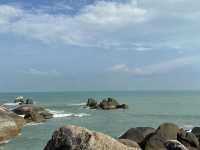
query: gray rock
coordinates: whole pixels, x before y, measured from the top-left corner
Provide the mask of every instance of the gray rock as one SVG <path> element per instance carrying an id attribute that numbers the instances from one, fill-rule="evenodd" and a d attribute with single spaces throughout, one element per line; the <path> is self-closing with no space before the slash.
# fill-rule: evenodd
<path id="1" fill-rule="evenodd" d="M 154 128 L 146 127 L 139 127 L 135 128 L 132 128 L 127 131 L 122 135 L 118 138 L 121 139 L 127 139 L 137 142 L 138 144 L 142 143 L 145 138 L 150 134 L 155 132 L 155 129 Z"/>
<path id="2" fill-rule="evenodd" d="M 90 107 L 92 109 L 96 109 L 98 106 L 98 104 L 96 100 L 92 98 L 89 98 L 87 102 L 86 106 Z"/>
<path id="3" fill-rule="evenodd" d="M 193 133 L 189 132 L 187 132 L 182 129 L 182 131 L 181 129 L 177 136 L 178 142 L 179 140 L 182 144 L 191 149 L 192 148 L 198 148 L 199 147 L 199 143 L 198 139 Z"/>
<path id="4" fill-rule="evenodd" d="M 14 109 L 13 112 L 15 112 L 15 113 L 20 115 L 24 115 L 25 120 L 28 122 L 42 122 L 53 117 L 53 115 L 45 109 L 42 107 L 37 106 L 30 104 L 32 105 L 22 105 Z"/>
<path id="5" fill-rule="evenodd" d="M 89 130 L 88 129 L 75 126 L 65 126 L 63 127 L 58 129 L 54 132 L 52 137 L 47 144 L 44 149 L 45 150 L 140 150 L 137 148 L 129 147 L 110 137 L 104 134 L 98 132 L 94 132 Z"/>

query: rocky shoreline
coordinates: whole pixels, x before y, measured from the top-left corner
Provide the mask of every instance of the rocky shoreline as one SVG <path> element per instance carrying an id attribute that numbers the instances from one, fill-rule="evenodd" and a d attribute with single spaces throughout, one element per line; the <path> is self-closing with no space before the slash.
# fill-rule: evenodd
<path id="1" fill-rule="evenodd" d="M 179 127 L 175 124 L 171 123 L 163 123 L 156 129 L 148 127 L 144 127 L 132 128 L 130 129 L 117 139 L 115 139 L 109 136 L 99 132 L 91 131 L 85 128 L 80 127 L 71 125 L 69 125 L 56 129 L 51 138 L 43 150 L 200 150 L 199 144 L 200 138 L 199 140 L 200 127 L 195 127 L 192 132 L 188 132 Z"/>
<path id="2" fill-rule="evenodd" d="M 64 126 L 55 130 L 51 138 L 47 143 L 43 150 L 200 150 L 200 127 L 194 127 L 191 131 L 187 131 L 173 123 L 162 123 L 157 129 L 150 127 L 142 127 L 130 128 L 123 134 L 117 138 L 114 138 L 108 135 L 98 132 L 89 130 L 89 129 L 77 126 L 69 125 Z M 27 100 L 21 99 L 24 97 L 18 97 L 15 101 L 17 104 L 15 108 L 9 109 L 4 106 L 0 106 L 0 144 L 4 143 L 8 140 L 18 135 L 23 127 L 28 123 L 33 122 L 39 123 L 44 122 L 53 117 L 51 113 L 43 107 L 37 106 L 33 100 L 28 98 Z M 127 109 L 128 105 L 124 104 L 120 104 L 113 98 L 109 98 L 105 99 L 98 103 L 95 99 L 89 98 L 87 102 L 86 106 L 92 109 L 100 109 L 104 110 L 117 109 Z"/>

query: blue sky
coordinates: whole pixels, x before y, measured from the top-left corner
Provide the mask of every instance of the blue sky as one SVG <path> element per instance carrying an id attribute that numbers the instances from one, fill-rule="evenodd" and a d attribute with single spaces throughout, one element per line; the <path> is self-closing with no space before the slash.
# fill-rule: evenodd
<path id="1" fill-rule="evenodd" d="M 96 0 L 0 0 L 0 91 L 61 91 L 76 90 L 80 91 L 85 90 L 184 90 L 188 89 L 193 90 L 200 90 L 200 41 L 199 21 L 200 13 L 199 9 L 200 5 L 200 0 L 167 0 L 163 1 L 157 0 L 106 0 L 104 1 Z"/>

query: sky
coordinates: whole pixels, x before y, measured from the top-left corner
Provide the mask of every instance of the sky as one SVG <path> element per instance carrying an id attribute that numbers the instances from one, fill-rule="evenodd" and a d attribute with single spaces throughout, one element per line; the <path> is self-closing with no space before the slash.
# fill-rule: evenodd
<path id="1" fill-rule="evenodd" d="M 8 0 L 0 0 L 0 92 L 42 91 L 81 91 L 134 90 L 200 90 L 200 25 L 200 0 L 194 0 L 103 0 Z"/>

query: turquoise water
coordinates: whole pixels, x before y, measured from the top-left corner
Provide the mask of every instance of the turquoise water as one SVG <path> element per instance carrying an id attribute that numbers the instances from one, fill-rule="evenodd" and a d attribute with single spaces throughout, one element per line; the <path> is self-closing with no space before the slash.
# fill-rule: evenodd
<path id="1" fill-rule="evenodd" d="M 21 135 L 12 140 L 7 144 L 3 145 L 0 149 L 9 150 L 42 150 L 56 128 L 69 124 L 78 125 L 109 134 L 115 138 L 131 127 L 144 126 L 157 127 L 160 123 L 167 122 L 173 122 L 182 127 L 191 127 L 200 125 L 200 112 L 199 108 L 200 104 L 200 92 L 184 91 L 180 91 L 178 92 L 63 92 L 29 93 L 0 93 L 0 103 L 13 102 L 15 97 L 21 95 L 31 97 L 36 101 L 38 105 L 41 105 L 57 113 L 56 118 L 47 121 L 46 123 L 34 125 L 28 125 L 22 129 Z M 109 111 L 97 110 L 92 110 L 84 108 L 81 104 L 85 103 L 89 97 L 96 98 L 98 101 L 109 96 L 118 99 L 120 103 L 125 103 L 129 105 L 129 110 L 113 110 Z"/>

